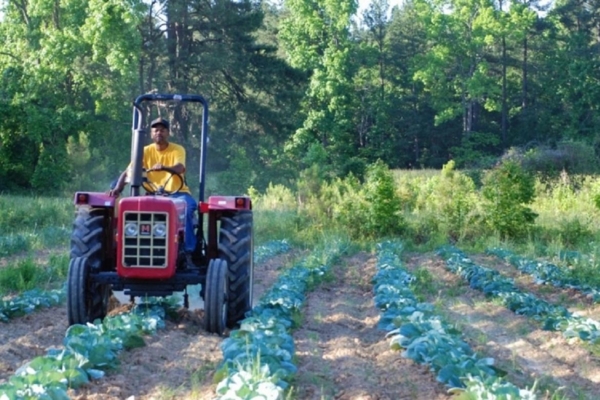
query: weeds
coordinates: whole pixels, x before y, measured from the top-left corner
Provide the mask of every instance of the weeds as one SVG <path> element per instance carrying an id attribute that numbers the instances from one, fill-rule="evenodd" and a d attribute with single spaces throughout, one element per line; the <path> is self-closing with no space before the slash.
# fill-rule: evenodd
<path id="1" fill-rule="evenodd" d="M 46 288 L 55 287 L 66 279 L 68 268 L 68 254 L 51 255 L 48 263 L 44 265 L 39 265 L 32 258 L 27 258 L 8 265 L 0 269 L 0 294 L 3 295 L 20 292 L 37 288 Z"/>

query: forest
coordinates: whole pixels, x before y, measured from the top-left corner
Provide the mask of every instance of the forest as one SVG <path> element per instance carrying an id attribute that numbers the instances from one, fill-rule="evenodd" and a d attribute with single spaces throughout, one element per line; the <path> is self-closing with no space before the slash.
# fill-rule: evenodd
<path id="1" fill-rule="evenodd" d="M 150 92 L 202 94 L 211 104 L 209 170 L 215 173 L 211 191 L 242 191 L 251 186 L 263 190 L 270 182 L 286 184 L 305 173 L 324 179 L 353 175 L 362 178 L 368 166 L 380 159 L 392 169 L 439 168 L 452 159 L 459 168 L 490 168 L 502 157 L 516 157 L 532 170 L 550 172 L 595 173 L 597 166 L 596 152 L 600 149 L 598 105 L 600 101 L 600 0 L 558 0 L 550 5 L 536 0 L 408 0 L 392 9 L 386 0 L 373 0 L 360 16 L 355 0 L 285 0 L 278 2 L 246 0 L 4 0 L 0 14 L 0 191 L 46 193 L 105 187 L 128 163 L 131 128 L 131 104 L 137 95 Z M 194 113 L 180 106 L 163 110 L 173 123 L 173 139 L 188 146 L 189 159 L 195 160 Z"/>

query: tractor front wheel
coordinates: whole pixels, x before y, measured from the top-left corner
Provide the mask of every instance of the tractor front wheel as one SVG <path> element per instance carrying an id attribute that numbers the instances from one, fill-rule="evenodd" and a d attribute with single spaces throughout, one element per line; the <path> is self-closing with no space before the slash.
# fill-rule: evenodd
<path id="1" fill-rule="evenodd" d="M 204 322 L 205 328 L 208 332 L 222 335 L 226 327 L 227 316 L 228 312 L 228 272 L 227 261 L 220 259 L 212 259 L 209 264 L 204 293 Z"/>
<path id="2" fill-rule="evenodd" d="M 244 318 L 246 312 L 252 309 L 253 287 L 253 216 L 252 211 L 240 211 L 222 216 L 219 234 L 219 257 L 227 261 L 229 272 L 229 312 L 227 320 L 227 326 L 232 329 L 238 322 Z"/>
<path id="3" fill-rule="evenodd" d="M 92 281 L 90 275 L 91 268 L 87 257 L 77 257 L 70 260 L 67 285 L 67 308 L 69 325 L 78 324 L 85 324 L 105 317 L 107 312 L 108 302 L 111 292 L 109 285 L 100 284 Z"/>

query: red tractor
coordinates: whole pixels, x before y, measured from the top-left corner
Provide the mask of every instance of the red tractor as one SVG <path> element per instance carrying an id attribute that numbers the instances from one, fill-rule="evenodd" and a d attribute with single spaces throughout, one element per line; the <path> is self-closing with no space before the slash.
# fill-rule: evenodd
<path id="1" fill-rule="evenodd" d="M 233 328 L 252 306 L 253 282 L 253 216 L 251 198 L 244 196 L 210 196 L 206 202 L 204 198 L 208 119 L 208 104 L 203 97 L 196 95 L 146 94 L 138 97 L 134 102 L 133 115 L 130 185 L 130 197 L 118 198 L 100 192 L 77 192 L 74 199 L 77 209 L 72 233 L 67 292 L 68 324 L 84 324 L 106 316 L 109 298 L 113 290 L 122 291 L 134 301 L 136 296 L 164 296 L 183 291 L 184 307 L 189 307 L 187 286 L 201 284 L 200 296 L 204 299 L 204 312 L 205 330 L 221 335 L 226 327 Z M 199 182 L 198 222 L 194 227 L 197 244 L 191 257 L 184 253 L 186 203 L 147 183 L 142 168 L 143 143 L 145 138 L 143 103 L 153 101 L 193 102 L 202 104 L 202 113 Z M 145 189 L 145 194 L 140 194 L 141 187 Z"/>

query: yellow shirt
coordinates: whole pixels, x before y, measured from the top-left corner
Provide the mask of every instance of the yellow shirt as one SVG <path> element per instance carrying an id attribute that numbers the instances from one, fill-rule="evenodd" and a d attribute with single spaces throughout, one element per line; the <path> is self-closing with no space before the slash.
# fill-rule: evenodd
<path id="1" fill-rule="evenodd" d="M 186 165 L 186 153 L 184 147 L 175 143 L 169 143 L 167 148 L 161 151 L 157 150 L 155 144 L 151 144 L 144 147 L 143 159 L 142 164 L 143 168 L 148 169 L 158 163 L 168 167 L 171 167 L 177 164 Z M 164 186 L 166 191 L 173 192 L 177 190 L 181 184 L 179 177 L 166 171 L 152 171 L 147 173 L 148 180 L 159 186 Z M 191 193 L 188 187 L 184 182 L 179 192 Z"/>

